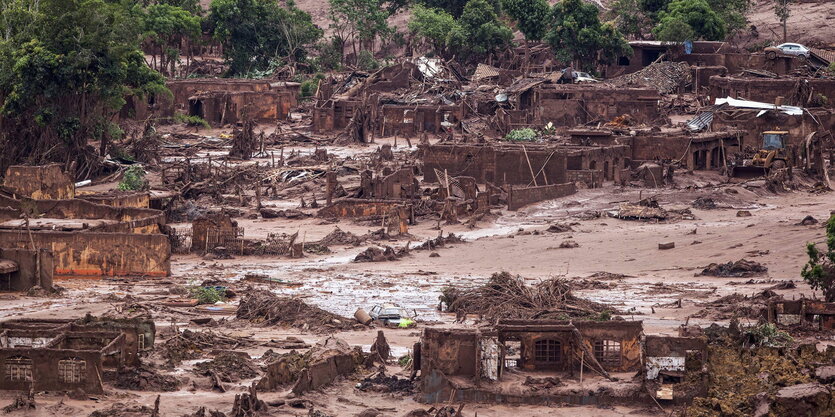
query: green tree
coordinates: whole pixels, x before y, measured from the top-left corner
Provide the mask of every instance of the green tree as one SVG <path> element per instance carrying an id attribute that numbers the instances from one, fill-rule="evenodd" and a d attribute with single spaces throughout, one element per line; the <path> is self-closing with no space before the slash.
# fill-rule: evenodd
<path id="1" fill-rule="evenodd" d="M 180 45 L 187 39 L 197 40 L 201 34 L 200 18 L 179 7 L 166 4 L 151 4 L 145 12 L 144 21 L 144 34 L 152 46 L 152 63 L 158 71 L 171 75 L 175 74 L 175 66 L 179 60 L 180 50 Z"/>
<path id="2" fill-rule="evenodd" d="M 432 9 L 416 4 L 412 9 L 412 16 L 408 24 L 409 31 L 417 42 L 427 45 L 437 54 L 446 58 L 451 58 L 454 54 L 459 52 L 466 43 L 466 36 L 464 29 L 452 15 L 441 9 Z"/>
<path id="3" fill-rule="evenodd" d="M 390 15 L 382 0 L 329 0 L 330 6 L 330 18 L 332 22 L 331 27 L 340 38 L 347 42 L 350 41 L 353 49 L 355 59 L 359 59 L 360 51 L 365 51 L 374 52 L 375 43 L 378 38 L 386 38 L 395 32 L 388 24 L 387 20 Z"/>
<path id="4" fill-rule="evenodd" d="M 13 163 L 40 163 L 48 161 L 64 162 L 68 168 L 71 162 L 76 162 L 79 175 L 94 174 L 100 165 L 94 151 L 88 145 L 88 140 L 100 140 L 100 157 L 106 153 L 111 136 L 117 132 L 110 121 L 125 103 L 125 95 L 167 92 L 162 76 L 148 67 L 139 48 L 140 30 L 123 6 L 98 0 L 9 0 L 1 5 L 3 11 L 0 26 L 4 37 L 0 42 L 0 150 L 0 170 Z"/>
<path id="5" fill-rule="evenodd" d="M 450 14 L 457 19 L 461 17 L 468 2 L 468 0 L 416 0 L 416 3 L 420 4 L 429 8 L 443 10 Z M 500 0 L 490 0 L 489 2 L 495 13 L 499 14 L 501 10 L 501 5 Z"/>
<path id="6" fill-rule="evenodd" d="M 668 4 L 673 0 L 637 0 L 639 8 L 653 23 L 657 23 L 660 19 L 659 20 L 658 14 L 666 9 Z"/>
<path id="7" fill-rule="evenodd" d="M 749 11 L 751 6 L 751 0 L 707 0 L 710 6 L 722 19 L 725 23 L 727 33 L 731 34 L 745 28 L 747 25 L 746 15 Z"/>
<path id="8" fill-rule="evenodd" d="M 607 17 L 609 20 L 614 22 L 616 28 L 623 34 L 638 39 L 643 39 L 645 31 L 648 25 L 648 19 L 640 7 L 640 0 L 617 0 L 611 4 Z"/>
<path id="9" fill-rule="evenodd" d="M 782 26 L 783 30 L 783 42 L 787 42 L 787 22 L 791 14 L 790 11 L 790 5 L 792 2 L 792 0 L 774 0 L 774 11 Z"/>
<path id="10" fill-rule="evenodd" d="M 475 57 L 483 56 L 494 52 L 500 49 L 510 46 L 513 36 L 512 30 L 499 19 L 496 6 L 487 0 L 470 0 L 466 5 L 459 21 L 466 34 L 467 48 L 470 56 Z"/>
<path id="11" fill-rule="evenodd" d="M 503 10 L 517 23 L 517 27 L 527 40 L 532 41 L 539 41 L 544 37 L 547 30 L 550 17 L 551 8 L 546 0 L 503 0 L 502 3 Z"/>
<path id="12" fill-rule="evenodd" d="M 714 41 L 724 40 L 726 33 L 726 24 L 722 19 L 711 7 L 706 0 L 675 0 L 668 5 L 666 10 L 660 13 L 660 22 L 653 31 L 657 39 L 665 41 L 683 41 L 689 38 L 680 38 L 688 33 L 692 35 L 691 41 L 700 39 Z M 692 32 L 687 31 L 685 25 L 689 26 Z"/>
<path id="13" fill-rule="evenodd" d="M 309 14 L 297 8 L 292 1 L 287 1 L 287 7 L 282 7 L 274 0 L 212 0 L 209 18 L 215 39 L 221 42 L 225 58 L 229 64 L 231 75 L 242 75 L 258 71 L 264 71 L 285 60 L 292 62 L 302 62 L 306 59 L 308 46 L 314 45 L 324 32 L 314 25 Z"/>
<path id="14" fill-rule="evenodd" d="M 835 302 L 835 215 L 831 216 L 826 225 L 826 252 L 821 252 L 814 243 L 807 243 L 807 252 L 809 260 L 802 270 L 800 274 L 813 290 L 822 290 L 826 302 Z"/>
<path id="15" fill-rule="evenodd" d="M 581 0 L 562 0 L 555 5 L 552 11 L 553 25 L 545 38 L 550 44 L 557 58 L 565 62 L 572 62 L 575 67 L 593 70 L 598 63 L 608 63 L 620 56 L 631 54 L 631 48 L 621 33 L 610 23 L 600 23 L 598 8 L 590 3 L 586 3 Z"/>

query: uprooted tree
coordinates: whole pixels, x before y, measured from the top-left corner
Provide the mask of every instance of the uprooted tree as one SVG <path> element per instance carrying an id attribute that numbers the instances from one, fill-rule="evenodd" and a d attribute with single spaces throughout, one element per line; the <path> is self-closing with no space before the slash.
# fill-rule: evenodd
<path id="1" fill-rule="evenodd" d="M 818 249 L 815 243 L 807 243 L 807 252 L 809 260 L 801 272 L 803 279 L 810 285 L 813 290 L 821 290 L 827 302 L 835 302 L 835 215 L 833 215 L 826 224 L 826 242 L 827 248 L 825 253 Z"/>
<path id="2" fill-rule="evenodd" d="M 102 158 L 107 152 L 111 141 L 121 136 L 121 131 L 112 121 L 128 95 L 164 94 L 167 90 L 162 76 L 148 67 L 139 46 L 140 33 L 122 6 L 100 0 L 12 0 L 2 3 L 0 28 L 0 112 L 0 172 L 11 164 L 56 162 L 63 163 L 66 169 L 76 166 L 75 177 L 82 178 L 98 174 Z M 87 143 L 100 140 L 98 152 Z"/>

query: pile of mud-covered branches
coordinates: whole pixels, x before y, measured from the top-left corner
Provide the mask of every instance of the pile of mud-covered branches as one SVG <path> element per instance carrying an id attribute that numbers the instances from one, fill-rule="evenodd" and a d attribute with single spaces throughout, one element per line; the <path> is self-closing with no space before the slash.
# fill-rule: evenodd
<path id="1" fill-rule="evenodd" d="M 347 330 L 362 326 L 352 319 L 337 315 L 308 304 L 298 298 L 284 297 L 279 297 L 269 292 L 251 292 L 241 300 L 236 315 L 238 319 L 244 319 L 256 323 L 289 326 L 317 331 Z"/>
<path id="2" fill-rule="evenodd" d="M 501 319 L 546 319 L 599 318 L 614 311 L 611 307 L 574 296 L 569 280 L 557 278 L 545 280 L 533 285 L 527 285 L 520 276 L 514 276 L 506 272 L 493 273 L 488 283 L 482 286 L 464 290 L 449 286 L 442 291 L 441 302 L 447 306 L 447 311 L 457 313 L 460 318 L 470 314 L 476 314 L 482 319 L 495 323 Z"/>

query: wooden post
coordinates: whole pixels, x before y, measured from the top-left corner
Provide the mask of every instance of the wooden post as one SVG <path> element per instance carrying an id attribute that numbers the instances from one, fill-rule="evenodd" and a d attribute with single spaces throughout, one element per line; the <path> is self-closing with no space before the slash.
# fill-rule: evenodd
<path id="1" fill-rule="evenodd" d="M 580 382 L 581 386 L 583 382 L 583 377 L 584 359 L 584 355 L 585 351 L 581 351 L 581 359 L 580 378 Z"/>
<path id="2" fill-rule="evenodd" d="M 523 144 L 523 151 L 526 158 L 527 164 L 529 168 L 533 180 L 534 186 L 538 186 L 536 179 L 536 175 L 535 175 L 530 161 L 526 149 L 526 148 Z"/>

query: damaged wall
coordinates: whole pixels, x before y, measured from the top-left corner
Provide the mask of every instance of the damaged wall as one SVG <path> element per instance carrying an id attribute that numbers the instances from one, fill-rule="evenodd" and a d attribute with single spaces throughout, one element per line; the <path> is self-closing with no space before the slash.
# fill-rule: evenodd
<path id="1" fill-rule="evenodd" d="M 52 251 L 41 249 L 36 252 L 27 248 L 15 249 L 0 247 L 0 259 L 5 259 L 10 260 L 16 263 L 18 267 L 18 271 L 10 274 L 5 278 L 0 273 L 0 291 L 26 291 L 35 286 L 39 286 L 47 290 L 51 290 L 53 284 L 54 262 Z M 6 278 L 8 281 L 4 282 Z"/>
<path id="2" fill-rule="evenodd" d="M 54 255 L 54 275 L 68 277 L 133 276 L 169 276 L 171 249 L 168 236 L 159 234 L 114 233 L 106 232 L 63 232 L 40 231 L 30 234 L 36 247 L 50 249 Z M 30 246 L 30 236 L 25 231 L 7 230 L 0 230 L 0 247 L 25 249 Z"/>
<path id="3" fill-rule="evenodd" d="M 74 199 L 75 191 L 75 185 L 73 179 L 63 172 L 60 164 L 50 164 L 41 166 L 10 166 L 6 171 L 3 185 L 19 197 L 24 197 L 39 200 L 45 199 L 50 200 Z"/>
<path id="4" fill-rule="evenodd" d="M 332 205 L 321 209 L 317 213 L 317 217 L 328 218 L 339 218 L 346 217 L 353 218 L 360 217 L 383 216 L 403 205 L 403 202 L 398 200 L 375 200 L 346 198 L 335 201 Z"/>
<path id="5" fill-rule="evenodd" d="M 512 186 L 509 187 L 507 200 L 508 206 L 508 210 L 515 211 L 524 206 L 542 201 L 555 199 L 576 193 L 576 187 L 574 183 L 548 185 L 533 187 L 516 188 Z"/>

